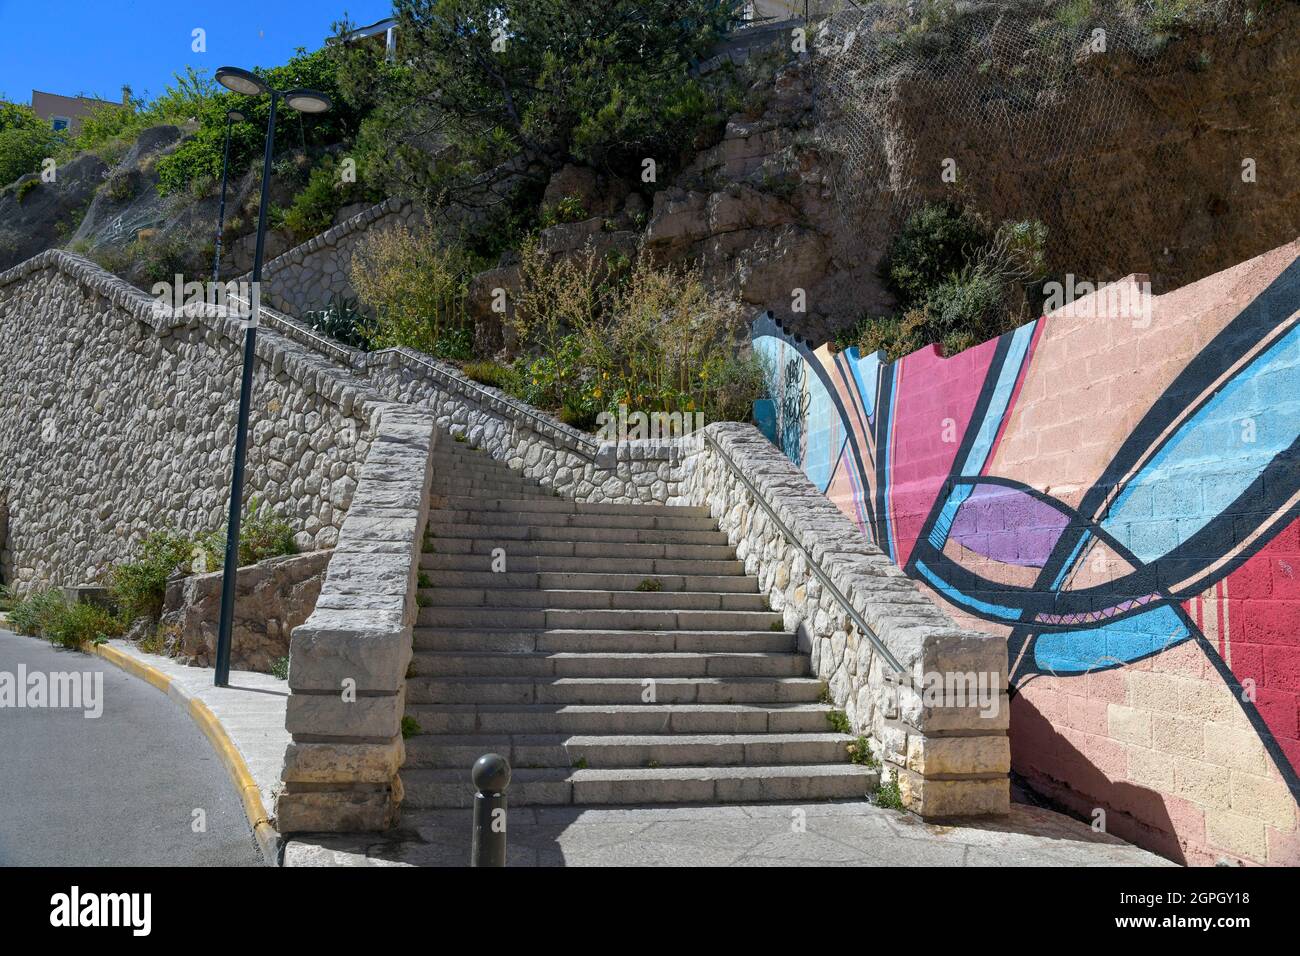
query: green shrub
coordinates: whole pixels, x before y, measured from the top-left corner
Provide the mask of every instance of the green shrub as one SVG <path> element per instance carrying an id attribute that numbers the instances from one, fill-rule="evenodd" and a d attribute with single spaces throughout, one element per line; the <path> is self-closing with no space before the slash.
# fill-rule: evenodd
<path id="1" fill-rule="evenodd" d="M 827 712 L 826 717 L 828 723 L 833 731 L 837 733 L 851 733 L 851 726 L 846 714 L 842 711 L 833 709 Z"/>
<path id="2" fill-rule="evenodd" d="M 405 346 L 442 358 L 461 360 L 473 357 L 473 329 L 465 304 L 469 278 L 482 266 L 458 244 L 445 241 L 428 226 L 415 229 L 401 226 L 367 233 L 356 245 L 351 264 L 351 277 L 359 298 L 374 316 L 370 346 L 377 349 Z"/>
<path id="3" fill-rule="evenodd" d="M 989 231 L 975 215 L 949 206 L 928 206 L 912 216 L 892 246 L 883 271 L 904 307 L 899 315 L 864 317 L 858 326 L 837 336 L 834 343 L 839 349 L 855 343 L 863 355 L 883 350 L 891 361 L 933 343 L 940 343 L 948 356 L 1014 329 L 1029 317 L 1023 314 L 1029 289 L 1046 276 L 1046 227 L 1038 221 L 1008 221 Z"/>
<path id="4" fill-rule="evenodd" d="M 374 106 L 360 139 L 366 143 L 367 164 L 389 189 L 418 195 L 431 207 L 475 190 L 492 171 L 512 156 L 553 168 L 573 159 L 627 176 L 638 175 L 643 157 L 657 157 L 659 183 L 668 181 L 667 172 L 702 135 L 718 129 L 729 105 L 734 79 L 725 69 L 703 79 L 691 67 L 711 54 L 718 38 L 739 18 L 740 0 L 611 0 L 598 4 L 575 4 L 568 0 L 537 0 L 503 5 L 496 0 L 442 0 L 401 4 L 400 64 L 386 64 L 372 44 L 331 43 L 327 48 L 342 64 L 338 78 L 348 103 Z M 502 23 L 509 23 L 504 45 L 492 34 Z"/>
<path id="5" fill-rule="evenodd" d="M 102 606 L 80 602 L 64 605 L 63 612 L 55 615 L 45 628 L 42 636 L 59 646 L 76 649 L 86 644 L 98 644 L 122 633 L 123 629 L 118 619 Z"/>
<path id="6" fill-rule="evenodd" d="M 295 195 L 290 206 L 283 214 L 282 223 L 293 235 L 297 242 L 303 242 L 327 230 L 333 225 L 335 216 L 343 206 L 375 198 L 356 181 L 346 181 L 342 179 L 340 166 L 332 156 L 326 155 L 311 172 L 303 189 Z"/>
<path id="7" fill-rule="evenodd" d="M 118 619 L 101 606 L 78 602 L 68 604 L 59 591 L 51 589 L 35 592 L 25 600 L 17 602 L 9 614 L 10 623 L 18 633 L 40 637 L 60 646 L 75 649 L 89 643 L 100 643 L 123 632 Z"/>
<path id="8" fill-rule="evenodd" d="M 516 368 L 491 360 L 469 361 L 462 366 L 463 373 L 470 379 L 508 392 L 517 387 L 518 374 Z"/>
<path id="9" fill-rule="evenodd" d="M 408 739 L 421 733 L 422 728 L 418 721 L 414 718 L 408 715 L 404 715 L 401 720 L 400 727 L 401 733 L 404 739 Z"/>
<path id="10" fill-rule="evenodd" d="M 54 132 L 47 121 L 42 120 L 27 106 L 0 102 L 0 187 L 9 184 L 26 174 L 39 171 L 42 160 L 52 155 L 63 140 L 61 134 Z"/>
<path id="11" fill-rule="evenodd" d="M 898 784 L 894 779 L 887 783 L 881 783 L 871 796 L 873 803 L 877 806 L 902 812 L 904 808 Z"/>
<path id="12" fill-rule="evenodd" d="M 885 285 L 898 299 L 903 310 L 925 302 L 930 292 L 950 276 L 961 271 L 989 245 L 992 235 L 986 223 L 972 210 L 949 203 L 930 203 L 910 216 L 888 248 L 881 269 Z"/>
<path id="13" fill-rule="evenodd" d="M 268 97 L 249 97 L 222 91 L 200 71 L 190 69 L 185 76 L 178 75 L 163 95 L 148 106 L 138 105 L 128 128 L 135 131 L 161 122 L 178 123 L 194 118 L 200 127 L 157 163 L 160 194 L 186 193 L 194 183 L 216 183 L 220 178 L 228 109 L 239 109 L 249 120 L 230 127 L 230 170 L 233 177 L 260 164 L 268 116 Z M 335 107 L 325 113 L 308 116 L 283 109 L 278 114 L 280 149 L 286 151 L 348 141 L 357 134 L 362 114 L 339 94 L 335 61 L 325 49 L 313 52 L 300 51 L 284 65 L 255 71 L 276 89 L 310 88 L 331 95 Z M 84 129 L 73 143 L 79 148 L 89 148 Z"/>
<path id="14" fill-rule="evenodd" d="M 289 662 L 289 656 L 283 656 L 274 659 L 271 663 L 270 668 L 270 673 L 279 680 L 288 680 Z"/>
<path id="15" fill-rule="evenodd" d="M 973 268 L 951 276 L 931 291 L 924 308 L 926 319 L 923 334 L 927 341 L 939 341 L 947 343 L 951 337 L 958 336 L 978 342 L 994 336 L 1006 330 L 1000 321 L 1006 314 L 1004 289 L 1000 281 L 985 270 Z"/>
<path id="16" fill-rule="evenodd" d="M 247 505 L 240 524 L 238 563 L 242 567 L 270 558 L 298 553 L 292 526 L 270 508 L 269 504 L 253 496 Z M 225 529 L 199 535 L 195 542 L 196 564 L 209 572 L 223 569 L 226 541 Z"/>
<path id="17" fill-rule="evenodd" d="M 845 746 L 851 763 L 872 768 L 879 767 L 878 761 L 871 750 L 867 736 L 859 735 L 853 741 Z"/>
<path id="18" fill-rule="evenodd" d="M 8 615 L 9 622 L 17 633 L 41 637 L 46 627 L 50 625 L 57 615 L 63 614 L 66 604 L 60 591 L 51 589 L 34 591 L 25 598 L 15 602 Z"/>
<path id="19" fill-rule="evenodd" d="M 702 413 L 707 421 L 749 419 L 753 401 L 764 393 L 766 376 L 759 360 L 747 353 L 741 354 L 744 320 L 735 303 L 709 289 L 698 269 L 657 268 L 643 259 L 625 269 L 612 267 L 589 247 L 585 253 L 553 260 L 531 241 L 521 250 L 521 286 L 510 321 L 522 349 L 516 393 L 525 401 L 553 410 L 574 427 L 591 427 L 599 413 L 626 404 L 631 412 Z"/>
<path id="20" fill-rule="evenodd" d="M 565 196 L 552 206 L 543 207 L 540 217 L 540 228 L 548 228 L 558 224 L 581 221 L 589 217 L 580 199 L 573 196 Z"/>
<path id="21" fill-rule="evenodd" d="M 168 578 L 177 572 L 189 573 L 196 543 L 188 536 L 170 531 L 158 531 L 147 536 L 139 549 L 138 557 L 134 560 L 115 565 L 109 573 L 109 590 L 123 620 L 129 622 L 141 617 L 156 618 L 160 615 Z"/>
<path id="22" fill-rule="evenodd" d="M 19 183 L 15 189 L 15 197 L 18 202 L 22 203 L 28 194 L 38 187 L 42 183 L 38 176 Z"/>

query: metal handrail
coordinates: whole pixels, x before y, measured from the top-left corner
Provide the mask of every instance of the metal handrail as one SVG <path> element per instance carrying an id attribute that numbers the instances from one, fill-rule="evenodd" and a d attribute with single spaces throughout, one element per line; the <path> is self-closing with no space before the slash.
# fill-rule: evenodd
<path id="1" fill-rule="evenodd" d="M 791 544 L 801 552 L 810 571 L 845 610 L 852 621 L 893 669 L 899 674 L 906 671 L 902 665 L 814 559 L 811 553 L 803 545 L 764 498 L 757 487 L 732 459 L 712 435 L 705 434 L 704 439 L 719 455 L 727 466 L 746 487 Z"/>
<path id="2" fill-rule="evenodd" d="M 292 321 L 259 304 L 259 321 L 268 320 L 271 327 L 290 335 L 302 335 L 314 341 L 319 349 L 328 353 L 341 354 L 350 361 L 354 350 L 340 342 L 318 334 L 305 326 Z M 251 308 L 249 300 L 235 293 L 227 292 L 227 297 Z"/>

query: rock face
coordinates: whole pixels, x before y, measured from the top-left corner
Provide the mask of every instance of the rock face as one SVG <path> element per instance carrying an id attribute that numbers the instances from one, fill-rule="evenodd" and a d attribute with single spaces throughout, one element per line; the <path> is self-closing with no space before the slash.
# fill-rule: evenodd
<path id="1" fill-rule="evenodd" d="M 854 26 L 837 19 L 803 55 L 789 54 L 789 28 L 767 28 L 779 42 L 748 52 L 749 61 L 771 64 L 748 90 L 749 109 L 730 118 L 720 143 L 700 153 L 668 187 L 655 194 L 643 247 L 661 261 L 697 261 L 710 279 L 756 309 L 769 309 L 791 330 L 819 343 L 868 314 L 885 314 L 895 306 L 876 274 L 883 253 L 909 211 L 926 201 L 971 202 L 992 221 L 1040 219 L 1048 224 L 1049 267 L 1054 274 L 1110 281 L 1134 272 L 1148 273 L 1158 294 L 1273 249 L 1300 234 L 1300 153 L 1294 128 L 1277 120 L 1300 112 L 1300 7 L 1279 4 L 1249 32 L 1190 32 L 1146 58 L 1116 53 L 1077 57 L 1067 83 L 1044 83 L 1028 103 L 1002 107 L 1022 57 L 1034 55 L 1004 41 L 1013 31 L 1026 32 L 1005 4 L 973 4 L 957 35 L 973 21 L 995 38 L 1005 65 L 974 45 L 952 61 L 891 63 L 873 73 L 841 50 Z M 856 168 L 846 164 L 842 154 L 855 123 L 877 146 Z M 954 162 L 957 182 L 944 182 L 940 163 Z M 1088 101 L 1078 91 L 1089 83 L 1102 92 Z M 805 312 L 793 309 L 798 289 L 804 292 Z"/>
<path id="2" fill-rule="evenodd" d="M 109 167 L 95 155 L 84 155 L 56 169 L 56 180 L 51 183 L 43 182 L 39 173 L 22 176 L 11 188 L 0 193 L 0 271 L 7 269 L 60 242 L 61 238 L 77 226 L 82 212 L 92 200 Z"/>
<path id="3" fill-rule="evenodd" d="M 235 669 L 269 672 L 274 661 L 288 656 L 291 631 L 308 618 L 316 602 L 332 552 L 328 549 L 309 553 L 273 558 L 239 569 L 236 580 L 236 614 L 232 629 L 231 666 Z M 180 662 L 194 666 L 212 667 L 215 658 L 223 574 L 218 572 L 185 576 L 169 583 L 159 627 L 167 633 L 169 648 Z"/>

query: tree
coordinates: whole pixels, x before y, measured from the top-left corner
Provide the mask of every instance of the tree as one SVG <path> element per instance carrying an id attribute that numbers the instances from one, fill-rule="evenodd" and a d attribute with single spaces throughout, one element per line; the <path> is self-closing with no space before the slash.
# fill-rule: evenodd
<path id="1" fill-rule="evenodd" d="M 42 160 L 49 156 L 62 139 L 46 121 L 41 120 L 29 107 L 15 104 L 0 103 L 0 185 L 8 185 L 23 175 L 39 171 Z"/>
<path id="2" fill-rule="evenodd" d="M 454 194 L 481 192 L 486 177 L 532 169 L 550 170 L 567 161 L 584 162 L 630 178 L 640 175 L 642 159 L 654 158 L 658 167 L 672 167 L 702 124 L 720 109 L 720 100 L 691 71 L 739 16 L 737 0 L 609 0 L 599 3 L 576 3 L 571 0 L 396 0 L 400 64 L 384 66 L 378 46 L 336 43 L 332 48 L 343 62 L 339 82 L 344 94 L 375 109 L 362 134 L 363 152 L 389 182 L 435 206 Z"/>

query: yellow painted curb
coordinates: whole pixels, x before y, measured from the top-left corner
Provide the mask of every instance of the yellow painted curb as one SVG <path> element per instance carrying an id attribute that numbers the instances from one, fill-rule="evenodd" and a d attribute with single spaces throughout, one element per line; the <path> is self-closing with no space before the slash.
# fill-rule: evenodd
<path id="1" fill-rule="evenodd" d="M 279 837 L 262 802 L 261 793 L 242 756 L 216 716 L 204 702 L 188 694 L 161 671 L 106 644 L 88 645 L 85 649 L 151 685 L 184 706 L 193 721 L 209 741 L 231 778 L 265 861 L 271 865 L 277 865 Z"/>

